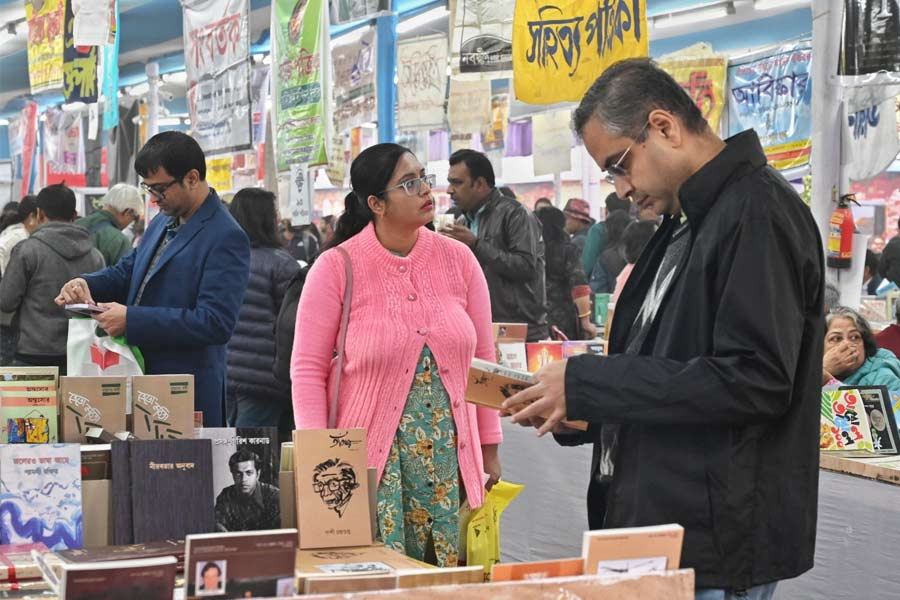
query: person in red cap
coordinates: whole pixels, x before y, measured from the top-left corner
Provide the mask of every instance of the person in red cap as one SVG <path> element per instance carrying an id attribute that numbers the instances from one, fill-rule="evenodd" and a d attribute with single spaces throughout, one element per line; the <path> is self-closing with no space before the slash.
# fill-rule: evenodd
<path id="1" fill-rule="evenodd" d="M 595 221 L 590 215 L 590 205 L 586 200 L 579 198 L 571 198 L 567 202 L 563 211 L 566 217 L 565 231 L 572 236 L 572 242 L 578 249 L 579 255 L 583 252 L 587 238 L 588 231 Z"/>

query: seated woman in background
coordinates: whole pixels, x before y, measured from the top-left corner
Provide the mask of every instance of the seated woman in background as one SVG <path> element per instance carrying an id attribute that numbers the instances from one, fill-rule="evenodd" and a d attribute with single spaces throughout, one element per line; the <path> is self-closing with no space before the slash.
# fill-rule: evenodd
<path id="1" fill-rule="evenodd" d="M 900 389 L 900 360 L 889 350 L 878 348 L 872 331 L 866 320 L 850 308 L 838 306 L 833 308 L 826 317 L 826 329 L 823 364 L 823 384 L 836 383 L 848 386 L 885 386 L 891 390 Z"/>

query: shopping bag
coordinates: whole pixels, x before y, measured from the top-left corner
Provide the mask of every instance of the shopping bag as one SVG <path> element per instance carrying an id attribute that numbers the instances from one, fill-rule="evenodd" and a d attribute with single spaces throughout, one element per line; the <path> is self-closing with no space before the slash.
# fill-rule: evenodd
<path id="1" fill-rule="evenodd" d="M 96 321 L 88 318 L 69 318 L 67 348 L 67 375 L 72 376 L 131 376 L 144 374 L 144 360 L 139 348 L 129 345 L 124 337 L 111 337 L 96 326 Z"/>
<path id="2" fill-rule="evenodd" d="M 466 545 L 466 565 L 471 566 L 482 565 L 486 573 L 490 573 L 492 566 L 500 561 L 500 518 L 503 512 L 514 498 L 524 489 L 524 485 L 514 484 L 504 481 L 500 481 L 493 486 L 490 491 L 486 493 L 484 503 L 480 508 L 473 512 L 467 526 Z"/>

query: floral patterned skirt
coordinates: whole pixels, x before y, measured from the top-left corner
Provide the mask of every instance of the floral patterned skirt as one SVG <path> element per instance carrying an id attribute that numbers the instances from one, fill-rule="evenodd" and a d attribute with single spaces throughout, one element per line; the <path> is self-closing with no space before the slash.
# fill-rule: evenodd
<path id="1" fill-rule="evenodd" d="M 427 345 L 421 354 L 414 379 L 378 490 L 378 525 L 385 545 L 418 560 L 432 562 L 440 567 L 456 567 L 458 562 L 459 516 L 460 495 L 456 429 L 451 410 L 449 395 L 439 377 L 436 363 Z"/>

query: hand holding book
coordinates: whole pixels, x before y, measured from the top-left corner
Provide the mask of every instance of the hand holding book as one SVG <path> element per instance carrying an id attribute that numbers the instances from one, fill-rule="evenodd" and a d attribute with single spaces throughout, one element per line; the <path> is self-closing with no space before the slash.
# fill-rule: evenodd
<path id="1" fill-rule="evenodd" d="M 503 411 L 512 413 L 512 422 L 521 424 L 526 423 L 533 425 L 538 422 L 532 419 L 543 419 L 543 423 L 537 426 L 537 436 L 542 436 L 549 432 L 554 432 L 566 418 L 565 378 L 567 359 L 550 363 L 544 367 L 534 375 L 534 385 L 519 392 L 504 402 L 502 406 Z"/>

